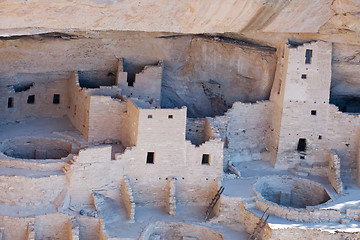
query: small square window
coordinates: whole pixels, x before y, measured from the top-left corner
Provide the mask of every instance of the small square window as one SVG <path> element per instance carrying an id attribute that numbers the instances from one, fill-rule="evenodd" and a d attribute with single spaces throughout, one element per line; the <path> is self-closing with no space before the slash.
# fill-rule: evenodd
<path id="1" fill-rule="evenodd" d="M 300 156 L 300 159 L 305 159 L 305 156 Z"/>
<path id="2" fill-rule="evenodd" d="M 154 164 L 154 152 L 148 152 L 147 154 L 147 158 L 146 163 L 149 164 Z"/>
<path id="3" fill-rule="evenodd" d="M 210 157 L 210 155 L 208 154 L 203 154 L 202 157 L 202 164 L 205 165 L 209 165 Z"/>
<path id="4" fill-rule="evenodd" d="M 316 115 L 317 113 L 317 111 L 315 110 L 311 110 L 311 115 Z"/>
<path id="5" fill-rule="evenodd" d="M 321 140 L 322 138 L 321 134 L 320 136 L 319 134 L 318 139 Z"/>
<path id="6" fill-rule="evenodd" d="M 8 100 L 8 108 L 13 108 L 14 106 L 14 101 L 13 97 L 9 97 Z"/>
<path id="7" fill-rule="evenodd" d="M 148 115 L 148 118 L 152 118 L 152 115 Z"/>
<path id="8" fill-rule="evenodd" d="M 53 97 L 53 104 L 60 104 L 60 95 L 58 94 L 54 94 Z"/>
<path id="9" fill-rule="evenodd" d="M 307 75 L 306 74 L 302 74 L 301 77 L 301 79 L 307 79 Z"/>
<path id="10" fill-rule="evenodd" d="M 30 95 L 29 97 L 28 95 L 27 104 L 34 104 L 35 102 L 35 95 Z"/>
<path id="11" fill-rule="evenodd" d="M 168 119 L 173 119 L 173 115 L 168 115 Z"/>

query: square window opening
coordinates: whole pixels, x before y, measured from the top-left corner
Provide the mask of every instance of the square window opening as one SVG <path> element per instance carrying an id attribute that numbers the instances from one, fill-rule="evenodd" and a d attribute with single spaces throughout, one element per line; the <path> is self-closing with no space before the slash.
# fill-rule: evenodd
<path id="1" fill-rule="evenodd" d="M 168 119 L 173 119 L 173 115 L 168 115 Z"/>
<path id="2" fill-rule="evenodd" d="M 322 138 L 321 134 L 320 136 L 319 134 L 318 139 L 321 140 Z"/>
<path id="3" fill-rule="evenodd" d="M 317 115 L 317 111 L 315 110 L 311 110 L 311 115 Z"/>
<path id="4" fill-rule="evenodd" d="M 60 95 L 58 94 L 54 94 L 53 97 L 53 104 L 60 104 Z"/>
<path id="5" fill-rule="evenodd" d="M 156 153 L 152 152 L 148 152 L 147 155 L 146 163 L 149 164 L 154 164 L 154 154 Z"/>
<path id="6" fill-rule="evenodd" d="M 152 118 L 153 116 L 152 115 L 148 115 L 148 118 Z"/>
<path id="7" fill-rule="evenodd" d="M 27 100 L 27 104 L 34 104 L 35 102 L 35 95 L 29 95 Z"/>
<path id="8" fill-rule="evenodd" d="M 305 156 L 300 156 L 300 159 L 305 159 Z"/>
<path id="9" fill-rule="evenodd" d="M 203 154 L 202 157 L 202 164 L 205 165 L 209 165 L 210 159 L 210 155 L 208 154 Z"/>
<path id="10" fill-rule="evenodd" d="M 8 108 L 13 108 L 14 106 L 14 98 L 13 97 L 9 97 L 8 100 Z"/>
<path id="11" fill-rule="evenodd" d="M 297 151 L 302 152 L 306 151 L 306 139 L 302 138 L 300 138 L 298 142 Z"/>
<path id="12" fill-rule="evenodd" d="M 311 64 L 312 54 L 312 50 L 310 49 L 306 49 L 305 58 L 305 64 Z"/>
<path id="13" fill-rule="evenodd" d="M 307 75 L 306 74 L 302 74 L 301 77 L 301 79 L 307 79 Z"/>

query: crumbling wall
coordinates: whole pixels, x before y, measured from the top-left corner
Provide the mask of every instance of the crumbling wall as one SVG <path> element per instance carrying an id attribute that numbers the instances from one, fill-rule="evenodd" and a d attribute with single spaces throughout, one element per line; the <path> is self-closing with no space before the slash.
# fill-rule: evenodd
<path id="1" fill-rule="evenodd" d="M 0 120 L 5 122 L 23 118 L 54 117 L 61 117 L 67 114 L 68 101 L 67 82 L 65 78 L 64 80 L 55 80 L 44 82 L 39 81 L 35 83 L 23 84 L 29 86 L 29 89 L 18 92 L 15 92 L 14 86 L 0 87 Z M 60 95 L 60 100 L 58 104 L 53 104 L 54 93 Z M 28 101 L 29 96 L 34 96 L 34 101 L 32 103 Z"/>
<path id="2" fill-rule="evenodd" d="M 119 69 L 118 74 L 118 81 L 117 79 L 118 84 L 122 90 L 122 95 L 129 97 L 133 97 L 137 98 L 153 103 L 158 106 L 160 105 L 161 97 L 161 93 L 162 73 L 163 63 L 159 62 L 158 66 L 151 65 L 143 67 L 145 68 L 139 73 L 135 74 L 134 82 L 130 83 L 127 81 L 129 77 L 129 73 L 123 75 Z M 121 60 L 118 64 L 121 65 Z"/>
<path id="3" fill-rule="evenodd" d="M 341 160 L 335 151 L 332 150 L 330 153 L 329 165 L 328 170 L 328 177 L 329 181 L 335 190 L 338 194 L 342 194 L 343 192 L 343 186 L 341 178 L 341 168 L 340 166 Z"/>
<path id="4" fill-rule="evenodd" d="M 121 182 L 123 175 L 122 165 L 114 161 L 111 161 L 111 146 L 101 146 L 97 147 L 89 148 L 80 151 L 78 156 L 74 158 L 74 162 L 71 166 L 70 181 L 70 189 L 71 205 L 92 205 L 93 201 L 91 195 L 93 191 L 101 192 L 105 192 L 115 200 L 119 200 L 119 192 L 118 188 Z"/>
<path id="5" fill-rule="evenodd" d="M 51 239 L 68 240 L 72 240 L 72 227 L 68 216 L 63 214 L 57 213 L 55 214 L 51 214 L 39 216 L 38 215 L 35 219 L 35 239 Z"/>
<path id="6" fill-rule="evenodd" d="M 197 119 L 199 118 L 187 118 L 186 125 L 186 139 L 191 141 L 191 143 L 195 145 L 199 145 L 205 142 L 206 141 L 205 132 L 205 119 L 203 118 Z"/>
<path id="7" fill-rule="evenodd" d="M 77 73 L 73 72 L 68 82 L 69 102 L 69 106 L 67 114 L 68 117 L 72 123 L 83 135 L 86 140 L 88 139 L 89 123 L 90 96 L 91 95 L 87 95 L 85 89 L 80 88 L 78 77 Z"/>
<path id="8" fill-rule="evenodd" d="M 114 99 L 108 96 L 91 96 L 90 104 L 89 117 L 89 126 L 88 141 L 94 142 L 99 141 L 103 141 L 107 139 L 119 140 L 121 136 L 121 132 L 122 118 L 123 114 L 126 110 L 126 103 L 120 100 Z"/>

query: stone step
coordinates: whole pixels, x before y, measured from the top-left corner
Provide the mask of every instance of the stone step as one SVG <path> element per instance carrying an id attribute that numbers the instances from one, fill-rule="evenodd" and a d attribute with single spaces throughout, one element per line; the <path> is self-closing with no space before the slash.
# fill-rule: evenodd
<path id="1" fill-rule="evenodd" d="M 313 164 L 312 162 L 312 167 L 315 168 L 324 167 L 328 167 L 329 164 L 325 162 L 314 162 Z"/>
<path id="2" fill-rule="evenodd" d="M 288 171 L 293 174 L 298 176 L 302 176 L 305 177 L 309 176 L 309 173 L 301 170 L 298 170 L 294 168 L 288 168 Z"/>
<path id="3" fill-rule="evenodd" d="M 302 162 L 297 163 L 302 167 L 309 168 L 311 168 L 311 165 L 309 163 L 301 161 Z"/>
<path id="4" fill-rule="evenodd" d="M 295 164 L 294 168 L 301 171 L 306 171 L 304 172 L 311 171 L 309 170 L 313 167 L 310 165 L 302 165 L 298 163 L 296 164 Z"/>

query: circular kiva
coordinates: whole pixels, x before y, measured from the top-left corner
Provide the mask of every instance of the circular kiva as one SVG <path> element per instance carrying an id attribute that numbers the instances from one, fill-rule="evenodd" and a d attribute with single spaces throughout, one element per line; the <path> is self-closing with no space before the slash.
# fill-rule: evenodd
<path id="1" fill-rule="evenodd" d="M 72 144 L 69 142 L 61 139 L 53 138 L 43 138 L 21 137 L 5 140 L 0 147 L 1 152 L 10 157 L 22 159 L 60 159 L 67 156 L 71 153 L 72 149 Z"/>
<path id="2" fill-rule="evenodd" d="M 324 188 L 321 184 L 307 179 L 299 178 L 288 176 L 267 176 L 262 178 L 261 178 L 256 182 L 254 186 L 254 190 L 257 195 L 262 197 L 267 200 L 282 206 L 288 207 L 299 208 L 305 208 L 308 206 L 313 206 L 321 204 L 326 202 L 331 199 L 328 194 Z"/>

